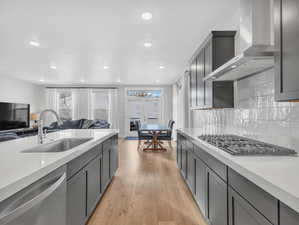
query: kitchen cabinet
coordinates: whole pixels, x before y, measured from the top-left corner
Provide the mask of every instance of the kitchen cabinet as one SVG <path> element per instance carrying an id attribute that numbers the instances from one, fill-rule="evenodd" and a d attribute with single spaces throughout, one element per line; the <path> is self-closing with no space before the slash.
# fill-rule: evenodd
<path id="1" fill-rule="evenodd" d="M 196 59 L 194 59 L 190 66 L 190 98 L 190 103 L 191 107 L 196 107 L 197 103 L 197 80 L 196 67 L 197 67 L 196 63 L 197 63 Z"/>
<path id="2" fill-rule="evenodd" d="M 107 140 L 88 151 L 80 157 L 76 158 L 67 164 L 68 177 L 67 184 L 67 225 L 84 225 L 94 210 L 105 190 L 111 181 L 118 167 L 118 137 L 115 135 Z"/>
<path id="3" fill-rule="evenodd" d="M 299 32 L 299 2 L 296 0 L 274 0 L 275 18 L 275 47 L 279 50 L 275 54 L 275 99 L 278 101 L 299 100 L 299 79 L 298 72 L 299 50 L 299 44 L 298 40 Z"/>
<path id="4" fill-rule="evenodd" d="M 203 215 L 206 216 L 206 211 L 207 193 L 207 175 L 206 177 L 207 172 L 207 168 L 203 161 L 200 158 L 196 157 L 195 158 L 195 198 L 199 207 L 200 208 Z"/>
<path id="5" fill-rule="evenodd" d="M 203 108 L 229 108 L 234 107 L 233 81 L 203 81 L 203 78 L 207 76 L 212 72 L 235 56 L 235 48 L 234 39 L 236 32 L 234 31 L 212 31 L 210 35 L 206 39 L 203 43 L 198 49 L 191 60 L 192 62 L 190 68 L 190 87 L 191 107 L 200 109 Z M 196 103 L 194 106 L 194 84 L 196 81 Z M 196 72 L 194 72 L 194 65 L 196 61 Z"/>
<path id="6" fill-rule="evenodd" d="M 101 177 L 100 172 L 101 174 L 100 165 L 101 167 L 100 160 L 100 156 L 96 158 L 86 166 L 85 170 L 86 180 L 87 188 L 86 186 L 87 196 L 87 216 L 90 216 L 97 204 L 100 198 L 101 193 L 100 186 L 100 181 Z"/>
<path id="7" fill-rule="evenodd" d="M 207 217 L 211 225 L 223 225 L 227 224 L 228 217 L 227 212 L 227 183 L 224 181 L 215 173 L 212 170 L 208 169 L 207 172 L 207 195 L 208 193 L 207 200 Z"/>
<path id="8" fill-rule="evenodd" d="M 181 172 L 184 178 L 187 178 L 187 166 L 188 160 L 187 162 L 188 157 L 187 159 L 188 155 L 187 157 L 188 152 L 186 146 L 184 145 L 186 144 L 182 145 L 182 165 Z"/>
<path id="9" fill-rule="evenodd" d="M 87 214 L 86 209 L 86 174 L 84 170 L 81 170 L 69 180 L 68 179 L 67 186 L 67 225 L 84 225 Z"/>
<path id="10" fill-rule="evenodd" d="M 204 51 L 201 51 L 198 56 L 196 62 L 196 71 L 197 81 L 196 88 L 197 102 L 196 106 L 199 107 L 204 107 L 206 103 L 205 102 L 206 98 L 205 93 L 205 83 L 203 80 L 205 73 L 205 58 Z"/>
<path id="11" fill-rule="evenodd" d="M 177 150 L 176 154 L 177 160 L 177 165 L 180 170 L 182 167 L 182 141 L 183 137 L 179 134 L 177 136 Z"/>
<path id="12" fill-rule="evenodd" d="M 103 144 L 103 152 L 102 163 L 101 184 L 101 188 L 102 192 L 104 192 L 109 183 L 110 177 L 110 167 L 111 149 L 111 139 L 107 139 Z"/>
<path id="13" fill-rule="evenodd" d="M 195 194 L 195 161 L 195 157 L 193 151 L 193 144 L 190 142 L 189 141 L 187 148 L 188 148 L 187 153 L 187 183 L 191 192 L 194 194 Z"/>
<path id="14" fill-rule="evenodd" d="M 112 178 L 116 172 L 118 168 L 119 163 L 118 150 L 118 137 L 117 135 L 112 138 L 112 144 L 110 160 L 110 178 Z"/>
<path id="15" fill-rule="evenodd" d="M 291 209 L 287 206 L 282 203 L 280 205 L 280 224 L 283 225 L 298 225 L 299 217 L 299 213 L 298 213 Z"/>
<path id="16" fill-rule="evenodd" d="M 271 223 L 250 204 L 236 192 L 231 188 L 229 188 L 229 225 L 269 225 L 273 224 Z M 280 223 L 284 225 L 289 225 L 285 223 L 284 223 Z"/>

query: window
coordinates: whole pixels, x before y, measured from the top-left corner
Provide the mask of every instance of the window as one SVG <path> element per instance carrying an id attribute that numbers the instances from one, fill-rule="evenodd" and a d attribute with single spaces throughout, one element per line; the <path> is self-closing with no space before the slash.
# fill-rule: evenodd
<path id="1" fill-rule="evenodd" d="M 152 98 L 160 98 L 161 96 L 161 90 L 128 90 L 127 92 L 127 96 L 135 97 Z"/>
<path id="2" fill-rule="evenodd" d="M 110 105 L 110 95 L 108 90 L 93 90 L 91 95 L 92 97 L 92 113 L 93 119 L 99 120 L 103 120 L 110 121 L 111 106 Z"/>
<path id="3" fill-rule="evenodd" d="M 73 118 L 73 99 L 72 92 L 71 90 L 68 90 L 64 91 L 59 91 L 58 94 L 58 112 L 62 120 L 72 120 Z"/>

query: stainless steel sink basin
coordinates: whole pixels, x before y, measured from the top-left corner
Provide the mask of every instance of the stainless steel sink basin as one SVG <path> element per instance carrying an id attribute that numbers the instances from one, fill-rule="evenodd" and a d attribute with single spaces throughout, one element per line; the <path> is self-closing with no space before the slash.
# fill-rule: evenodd
<path id="1" fill-rule="evenodd" d="M 41 153 L 46 152 L 44 153 L 51 152 L 62 152 L 67 151 L 78 146 L 87 142 L 91 140 L 91 138 L 64 138 L 66 139 L 61 139 L 53 142 L 37 146 L 33 148 L 27 150 L 21 151 L 24 153 Z"/>

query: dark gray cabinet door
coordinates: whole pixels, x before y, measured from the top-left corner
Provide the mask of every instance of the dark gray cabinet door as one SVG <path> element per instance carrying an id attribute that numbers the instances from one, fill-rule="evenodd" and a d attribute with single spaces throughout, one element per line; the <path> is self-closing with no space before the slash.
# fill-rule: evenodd
<path id="1" fill-rule="evenodd" d="M 202 50 L 199 54 L 197 60 L 196 68 L 197 82 L 196 91 L 197 89 L 197 106 L 200 107 L 204 107 L 205 105 L 205 83 L 203 80 L 205 72 L 205 59 L 204 50 Z"/>
<path id="2" fill-rule="evenodd" d="M 212 56 L 213 56 L 212 40 L 213 39 L 209 40 L 204 49 L 205 56 L 204 69 L 205 67 L 204 76 L 205 76 L 209 75 L 213 70 L 213 60 Z M 209 81 L 205 81 L 205 105 L 208 109 L 209 108 L 213 107 L 213 81 L 211 80 L 207 80 Z"/>
<path id="3" fill-rule="evenodd" d="M 207 205 L 207 210 L 208 218 L 211 224 L 212 225 L 226 225 L 228 221 L 227 198 L 227 184 L 219 177 L 214 172 L 209 169 L 207 171 L 207 179 L 208 183 L 207 188 L 208 192 Z"/>
<path id="4" fill-rule="evenodd" d="M 237 193 L 231 188 L 229 188 L 229 225 L 271 225 L 271 223 L 262 215 Z M 288 225 L 290 224 L 284 223 L 280 223 L 283 225 Z M 298 224 L 298 220 L 296 223 L 289 225 L 293 225 Z"/>
<path id="5" fill-rule="evenodd" d="M 187 161 L 188 159 L 187 168 L 187 182 L 190 189 L 193 194 L 195 194 L 195 158 L 193 153 L 191 149 L 189 148 L 191 147 L 190 145 L 188 150 L 187 157 Z"/>
<path id="6" fill-rule="evenodd" d="M 119 161 L 118 156 L 118 137 L 116 136 L 115 135 L 112 139 L 111 155 L 110 158 L 110 178 L 112 178 L 115 174 L 118 168 Z"/>
<path id="7" fill-rule="evenodd" d="M 87 215 L 90 215 L 94 209 L 98 202 L 100 197 L 100 188 L 101 190 L 100 183 L 100 158 L 99 156 L 96 158 L 87 165 L 85 169 L 86 173 L 87 181 L 86 180 L 87 188 Z"/>
<path id="8" fill-rule="evenodd" d="M 178 134 L 177 143 L 177 165 L 180 170 L 182 167 L 182 163 L 181 165 L 182 159 L 182 148 L 181 135 Z"/>
<path id="9" fill-rule="evenodd" d="M 276 100 L 283 101 L 290 100 L 299 99 L 299 78 L 298 74 L 299 50 L 299 43 L 298 39 L 299 35 L 299 0 L 275 0 L 275 41 L 276 46 L 280 51 L 276 53 L 275 60 L 275 75 L 275 96 Z"/>
<path id="10" fill-rule="evenodd" d="M 207 169 L 206 165 L 202 162 L 202 160 L 197 157 L 195 159 L 195 168 L 196 166 L 195 175 L 195 198 L 197 202 L 200 209 L 204 216 L 206 216 L 206 209 L 207 183 L 207 178 L 206 173 L 207 175 Z"/>
<path id="11" fill-rule="evenodd" d="M 299 213 L 298 213 L 291 209 L 287 206 L 282 203 L 280 203 L 280 224 L 283 225 L 298 225 L 299 223 Z"/>
<path id="12" fill-rule="evenodd" d="M 184 178 L 187 178 L 187 153 L 185 145 L 182 145 L 182 166 L 181 171 Z"/>
<path id="13" fill-rule="evenodd" d="M 67 224 L 70 225 L 84 225 L 87 214 L 86 207 L 86 174 L 85 170 L 80 170 L 77 174 L 72 177 L 67 183 Z"/>
<path id="14" fill-rule="evenodd" d="M 109 183 L 110 179 L 110 159 L 111 149 L 111 145 L 104 145 L 103 150 L 102 165 L 101 184 L 102 192 L 104 192 L 106 188 Z"/>
<path id="15" fill-rule="evenodd" d="M 192 107 L 195 107 L 197 103 L 197 98 L 196 100 L 197 96 L 196 91 L 197 93 L 196 86 L 197 81 L 196 72 L 196 60 L 193 60 L 195 61 L 191 63 L 190 70 L 190 98 L 191 102 L 190 103 Z"/>

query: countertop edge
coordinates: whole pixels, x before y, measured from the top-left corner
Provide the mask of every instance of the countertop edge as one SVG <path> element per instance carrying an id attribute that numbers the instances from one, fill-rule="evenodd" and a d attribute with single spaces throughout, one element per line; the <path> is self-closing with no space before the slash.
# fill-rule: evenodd
<path id="1" fill-rule="evenodd" d="M 253 172 L 245 168 L 241 165 L 235 162 L 214 150 L 218 148 L 212 146 L 207 143 L 205 143 L 184 130 L 178 129 L 177 132 L 192 139 L 193 143 L 211 155 L 243 176 L 267 192 L 280 201 L 294 210 L 299 213 L 299 198 L 298 198 L 290 193 L 285 191 L 278 186 L 270 182 L 265 179 L 259 174 Z M 229 153 L 224 153 L 227 154 Z"/>
<path id="2" fill-rule="evenodd" d="M 100 138 L 95 140 L 91 140 L 89 144 L 88 149 L 79 151 L 63 157 L 60 159 L 36 171 L 35 171 L 27 176 L 20 179 L 15 182 L 9 184 L 3 188 L 0 189 L 0 202 L 10 197 L 25 188 L 42 178 L 59 168 L 65 165 L 69 162 L 76 158 L 85 153 L 91 148 L 95 147 L 96 145 L 100 144 L 111 137 L 119 133 L 118 131 L 114 130 L 108 134 Z"/>

